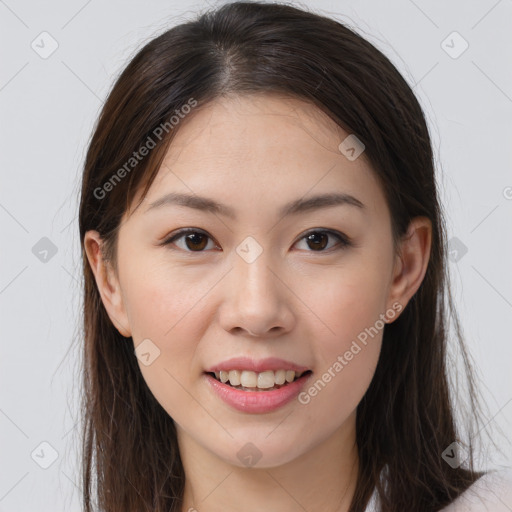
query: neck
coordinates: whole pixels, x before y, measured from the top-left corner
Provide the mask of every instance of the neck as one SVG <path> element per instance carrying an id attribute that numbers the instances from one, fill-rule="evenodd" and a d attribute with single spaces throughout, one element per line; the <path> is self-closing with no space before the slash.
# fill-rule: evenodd
<path id="1" fill-rule="evenodd" d="M 355 413 L 336 431 L 320 443 L 289 462 L 271 467 L 242 467 L 225 460 L 198 444 L 177 425 L 179 447 L 186 478 L 182 512 L 218 512 L 228 510 L 243 510 L 247 512 L 261 512 L 261 510 L 278 510 L 284 512 L 319 512 L 327 510 L 339 512 L 348 512 L 356 487 L 359 462 L 355 434 Z"/>

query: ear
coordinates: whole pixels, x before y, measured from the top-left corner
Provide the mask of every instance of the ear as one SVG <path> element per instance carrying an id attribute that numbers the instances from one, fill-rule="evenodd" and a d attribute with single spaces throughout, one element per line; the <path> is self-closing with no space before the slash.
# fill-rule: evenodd
<path id="1" fill-rule="evenodd" d="M 425 275 L 430 257 L 432 234 L 432 225 L 430 220 L 426 217 L 416 217 L 410 222 L 407 234 L 402 238 L 396 257 L 392 280 L 388 297 L 388 307 L 397 302 L 402 305 L 402 310 L 404 309 L 411 298 L 416 292 L 420 286 Z M 393 321 L 388 319 L 387 324 Z"/>
<path id="2" fill-rule="evenodd" d="M 87 231 L 84 238 L 84 246 L 89 263 L 94 274 L 97 286 L 104 306 L 112 322 L 123 337 L 131 337 L 131 331 L 123 300 L 118 278 L 108 261 L 103 260 L 102 247 L 103 241 L 97 231 Z"/>

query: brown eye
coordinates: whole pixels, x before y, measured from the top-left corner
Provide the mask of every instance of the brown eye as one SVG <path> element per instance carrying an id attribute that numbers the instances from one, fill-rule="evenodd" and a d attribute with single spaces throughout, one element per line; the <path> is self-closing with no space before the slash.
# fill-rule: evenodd
<path id="1" fill-rule="evenodd" d="M 330 249 L 339 250 L 352 245 L 351 240 L 340 232 L 329 230 L 315 230 L 308 233 L 299 240 L 299 242 L 306 241 L 309 252 L 331 252 Z M 213 241 L 211 237 L 205 233 L 197 229 L 190 228 L 179 231 L 163 242 L 162 245 L 174 245 L 186 252 L 205 252 L 209 241 Z M 330 238 L 338 241 L 332 244 L 328 247 Z M 180 246 L 177 242 L 182 239 L 186 242 Z"/>
<path id="2" fill-rule="evenodd" d="M 329 237 L 323 232 L 315 232 L 310 234 L 305 238 L 307 238 L 308 246 L 313 249 L 318 250 L 318 249 L 323 250 L 327 246 Z"/>
<path id="3" fill-rule="evenodd" d="M 192 250 L 201 250 L 205 248 L 207 244 L 207 237 L 201 233 L 192 233 L 185 235 L 185 242 L 188 248 Z"/>
<path id="4" fill-rule="evenodd" d="M 197 230 L 191 229 L 182 230 L 175 234 L 165 241 L 164 241 L 162 245 L 169 245 L 173 244 L 181 239 L 185 240 L 184 247 L 176 244 L 180 248 L 188 252 L 203 252 L 207 246 L 208 242 L 211 238 L 203 232 Z"/>
<path id="5" fill-rule="evenodd" d="M 330 249 L 342 249 L 351 245 L 350 240 L 346 236 L 334 231 L 328 230 L 314 230 L 316 231 L 311 231 L 301 238 L 299 241 L 305 240 L 310 252 L 330 252 Z M 330 238 L 334 238 L 339 243 L 330 245 L 327 250 L 323 250 L 328 246 Z"/>

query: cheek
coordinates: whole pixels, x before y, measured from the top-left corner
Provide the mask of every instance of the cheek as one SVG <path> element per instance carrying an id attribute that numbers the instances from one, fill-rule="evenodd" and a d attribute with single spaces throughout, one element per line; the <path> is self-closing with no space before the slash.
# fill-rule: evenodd
<path id="1" fill-rule="evenodd" d="M 354 411 L 371 383 L 378 362 L 382 341 L 382 336 L 385 325 L 380 316 L 385 313 L 386 282 L 383 278 L 384 273 L 377 263 L 365 261 L 349 264 L 332 272 L 329 280 L 324 282 L 309 295 L 309 300 L 315 305 L 319 320 L 315 319 L 322 334 L 315 338 L 315 361 L 317 369 L 315 377 L 304 391 L 302 404 L 310 403 L 316 417 L 331 426 L 343 421 Z"/>
<path id="2" fill-rule="evenodd" d="M 321 328 L 322 335 L 315 338 L 315 375 L 304 392 L 301 403 L 315 411 L 314 415 L 320 424 L 324 423 L 327 429 L 344 421 L 356 408 L 371 383 L 378 361 L 382 343 L 382 336 L 385 324 L 379 316 L 385 313 L 383 306 L 383 294 L 376 279 L 368 279 L 368 272 L 364 278 L 352 274 L 345 279 L 342 274 L 323 288 L 323 293 L 317 292 L 316 302 L 321 320 L 328 328 Z"/>
<path id="3" fill-rule="evenodd" d="M 148 257 L 144 258 L 127 260 L 124 269 L 124 300 L 129 321 L 133 331 L 134 340 L 154 337 L 164 343 L 183 338 L 182 334 L 200 323 L 194 323 L 191 319 L 200 315 L 208 299 L 208 292 L 214 284 L 212 275 L 205 272 L 199 273 L 197 269 L 190 269 L 193 275 L 185 268 L 174 268 L 157 260 Z M 191 340 L 191 332 L 187 337 Z"/>
<path id="4" fill-rule="evenodd" d="M 138 363 L 144 379 L 153 396 L 173 419 L 179 421 L 185 411 L 190 411 L 194 404 L 193 396 L 188 392 L 197 378 L 197 345 L 202 336 L 200 319 L 198 319 L 201 309 L 195 296 L 188 296 L 182 293 L 175 293 L 171 290 L 161 288 L 159 284 L 146 281 L 138 288 L 138 292 L 130 304 L 133 312 L 130 319 L 133 329 L 134 350 L 143 340 L 150 339 L 157 354 L 153 362 L 146 366 L 139 358 Z"/>
<path id="5" fill-rule="evenodd" d="M 142 343 L 149 344 L 151 348 L 151 364 L 145 365 L 140 357 L 138 363 L 144 379 L 155 398 L 171 416 L 179 415 L 179 411 L 189 410 L 191 404 L 191 396 L 184 391 L 197 376 L 193 372 L 198 370 L 194 366 L 194 359 L 196 355 L 197 341 L 201 339 L 202 321 L 204 323 L 203 306 L 208 297 L 208 278 L 200 279 L 192 286 L 185 273 L 165 268 L 154 261 L 150 263 L 150 258 L 140 258 L 139 263 L 135 259 L 125 262 L 122 276 L 124 301 L 128 318 L 132 331 L 134 349 Z"/>
<path id="6" fill-rule="evenodd" d="M 365 347 L 358 342 L 359 346 L 349 361 L 343 353 L 338 354 L 328 365 L 318 372 L 299 396 L 299 400 L 319 428 L 329 432 L 341 425 L 353 414 L 366 392 L 373 378 L 378 359 L 380 348 L 380 340 L 377 336 L 372 342 Z"/>
<path id="7" fill-rule="evenodd" d="M 318 353 L 322 355 L 322 364 L 331 365 L 336 356 L 350 349 L 352 342 L 356 341 L 369 346 L 371 341 L 381 336 L 384 325 L 380 317 L 385 313 L 387 283 L 381 278 L 384 274 L 378 269 L 367 266 L 348 266 L 335 272 L 309 295 L 309 300 L 318 316 L 318 322 L 323 334 L 323 340 L 317 348 Z M 373 360 L 376 355 L 369 355 L 367 349 L 358 355 L 358 365 L 366 356 Z"/>

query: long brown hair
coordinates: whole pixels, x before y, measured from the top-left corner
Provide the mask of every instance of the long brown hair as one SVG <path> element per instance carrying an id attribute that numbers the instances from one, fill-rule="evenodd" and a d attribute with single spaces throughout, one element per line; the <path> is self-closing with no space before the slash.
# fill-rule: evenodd
<path id="1" fill-rule="evenodd" d="M 422 109 L 411 88 L 387 57 L 357 33 L 338 21 L 290 5 L 255 2 L 234 2 L 205 13 L 154 38 L 137 53 L 117 79 L 103 107 L 88 148 L 83 175 L 79 216 L 84 278 L 83 415 L 83 500 L 86 512 L 96 507 L 105 512 L 181 511 L 184 476 L 173 420 L 153 397 L 140 372 L 131 340 L 123 337 L 112 324 L 103 305 L 83 247 L 85 232 L 96 229 L 104 240 L 103 256 L 115 269 L 117 235 L 121 218 L 143 186 L 143 200 L 181 123 L 169 128 L 169 119 L 193 99 L 198 108 L 223 95 L 275 92 L 312 102 L 349 133 L 354 134 L 365 144 L 365 155 L 381 183 L 391 215 L 395 249 L 413 216 L 427 216 L 433 228 L 430 261 L 422 284 L 397 320 L 385 327 L 380 358 L 371 384 L 357 408 L 357 443 L 360 463 L 357 485 L 350 512 L 363 511 L 376 485 L 384 512 L 403 510 L 436 512 L 456 498 L 482 474 L 474 470 L 472 436 L 465 447 L 469 456 L 465 464 L 453 468 L 441 455 L 455 441 L 462 443 L 447 369 L 450 317 L 453 321 L 468 384 L 469 408 L 465 419 L 478 422 L 480 404 L 471 367 L 452 300 L 447 264 L 445 223 L 436 187 L 431 141 Z M 125 164 L 150 139 L 155 143 L 149 154 L 128 169 Z M 379 478 L 384 467 L 386 471 L 385 487 Z"/>

